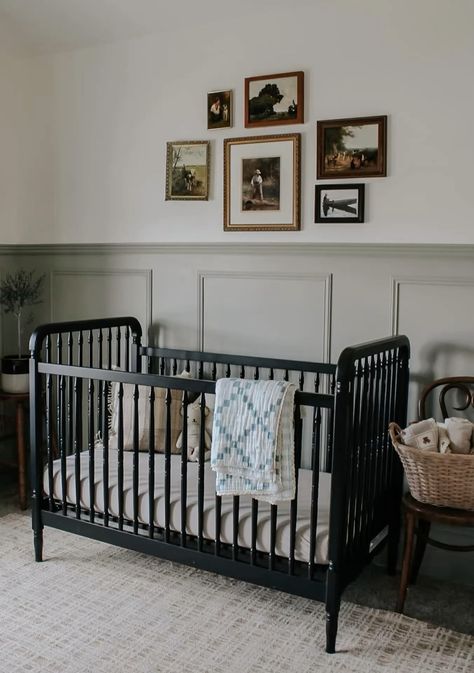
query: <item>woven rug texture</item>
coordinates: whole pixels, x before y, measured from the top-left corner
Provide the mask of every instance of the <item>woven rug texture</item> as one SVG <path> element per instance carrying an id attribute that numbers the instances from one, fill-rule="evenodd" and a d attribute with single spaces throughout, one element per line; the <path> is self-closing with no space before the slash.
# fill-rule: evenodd
<path id="1" fill-rule="evenodd" d="M 342 603 L 336 655 L 325 655 L 325 612 L 321 603 L 233 580 L 47 528 L 45 532 L 45 563 L 34 563 L 30 518 L 12 513 L 0 520 L 0 673 L 195 673 L 375 673 L 391 671 L 399 673 L 472 673 L 474 669 L 474 637 L 437 627 L 390 612 Z"/>

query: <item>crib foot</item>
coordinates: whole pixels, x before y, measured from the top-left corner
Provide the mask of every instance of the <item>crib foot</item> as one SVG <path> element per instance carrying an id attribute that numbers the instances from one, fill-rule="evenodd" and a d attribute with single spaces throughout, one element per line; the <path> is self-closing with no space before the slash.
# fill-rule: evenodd
<path id="1" fill-rule="evenodd" d="M 338 624 L 338 614 L 327 612 L 326 615 L 326 652 L 331 654 L 335 653 L 336 638 L 337 634 Z"/>
<path id="2" fill-rule="evenodd" d="M 35 561 L 40 563 L 43 559 L 43 530 L 39 530 L 34 532 L 34 545 Z"/>

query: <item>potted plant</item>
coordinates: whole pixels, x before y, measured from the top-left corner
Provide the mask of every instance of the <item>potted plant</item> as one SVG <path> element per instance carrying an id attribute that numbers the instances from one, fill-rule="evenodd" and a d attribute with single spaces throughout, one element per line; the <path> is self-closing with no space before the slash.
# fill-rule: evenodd
<path id="1" fill-rule="evenodd" d="M 5 392 L 16 393 L 28 392 L 28 383 L 29 358 L 28 354 L 22 354 L 22 343 L 24 312 L 25 307 L 41 303 L 41 293 L 45 275 L 35 278 L 35 271 L 20 270 L 6 275 L 0 283 L 0 304 L 4 309 L 5 313 L 12 313 L 16 319 L 17 343 L 17 354 L 2 356 L 2 374 L 1 387 Z"/>

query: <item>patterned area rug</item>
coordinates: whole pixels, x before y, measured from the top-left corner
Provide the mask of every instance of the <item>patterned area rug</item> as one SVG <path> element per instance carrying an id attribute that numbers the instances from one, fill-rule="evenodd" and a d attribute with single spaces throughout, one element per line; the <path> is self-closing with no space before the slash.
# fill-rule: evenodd
<path id="1" fill-rule="evenodd" d="M 377 673 L 381 672 L 414 673 L 466 673 L 474 671 L 474 638 L 389 612 L 343 603 L 341 610 L 336 655 L 324 654 L 325 634 L 324 606 L 320 603 L 232 580 L 50 529 L 45 529 L 45 563 L 33 562 L 32 537 L 29 517 L 14 514 L 0 519 L 0 673 L 233 673 Z"/>

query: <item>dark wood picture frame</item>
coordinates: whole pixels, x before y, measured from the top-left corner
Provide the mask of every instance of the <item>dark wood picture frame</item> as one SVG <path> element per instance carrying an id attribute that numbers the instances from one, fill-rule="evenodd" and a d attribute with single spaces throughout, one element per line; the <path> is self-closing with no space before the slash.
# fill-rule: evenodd
<path id="1" fill-rule="evenodd" d="M 246 128 L 291 124 L 299 124 L 304 122 L 304 71 L 299 71 L 257 76 L 245 78 L 244 87 L 244 123 Z M 286 109 L 278 110 L 273 109 L 275 105 L 284 105 Z M 269 87 L 268 94 L 262 96 L 262 91 L 265 87 Z M 278 87 L 272 90 L 274 86 Z"/>
<path id="2" fill-rule="evenodd" d="M 301 153 L 301 134 L 296 133 L 224 139 L 224 231 L 296 231 L 300 229 Z M 259 181 L 254 184 L 253 178 L 257 173 Z"/>
<path id="3" fill-rule="evenodd" d="M 317 179 L 329 179 L 379 177 L 385 177 L 387 173 L 387 116 L 373 116 L 367 117 L 317 121 Z M 345 138 L 349 138 L 351 142 L 346 144 Z M 366 127 L 377 127 L 373 130 Z M 376 147 L 372 147 L 372 143 L 376 143 Z"/>
<path id="4" fill-rule="evenodd" d="M 364 222 L 365 206 L 365 184 L 361 183 L 350 184 L 346 183 L 342 184 L 316 184 L 315 189 L 315 223 L 322 223 L 326 224 L 335 223 L 342 223 L 347 224 Z M 340 194 L 333 193 L 340 192 Z"/>
<path id="5" fill-rule="evenodd" d="M 207 128 L 210 130 L 222 128 L 228 128 L 232 127 L 233 121 L 233 90 L 220 90 L 207 93 Z"/>

